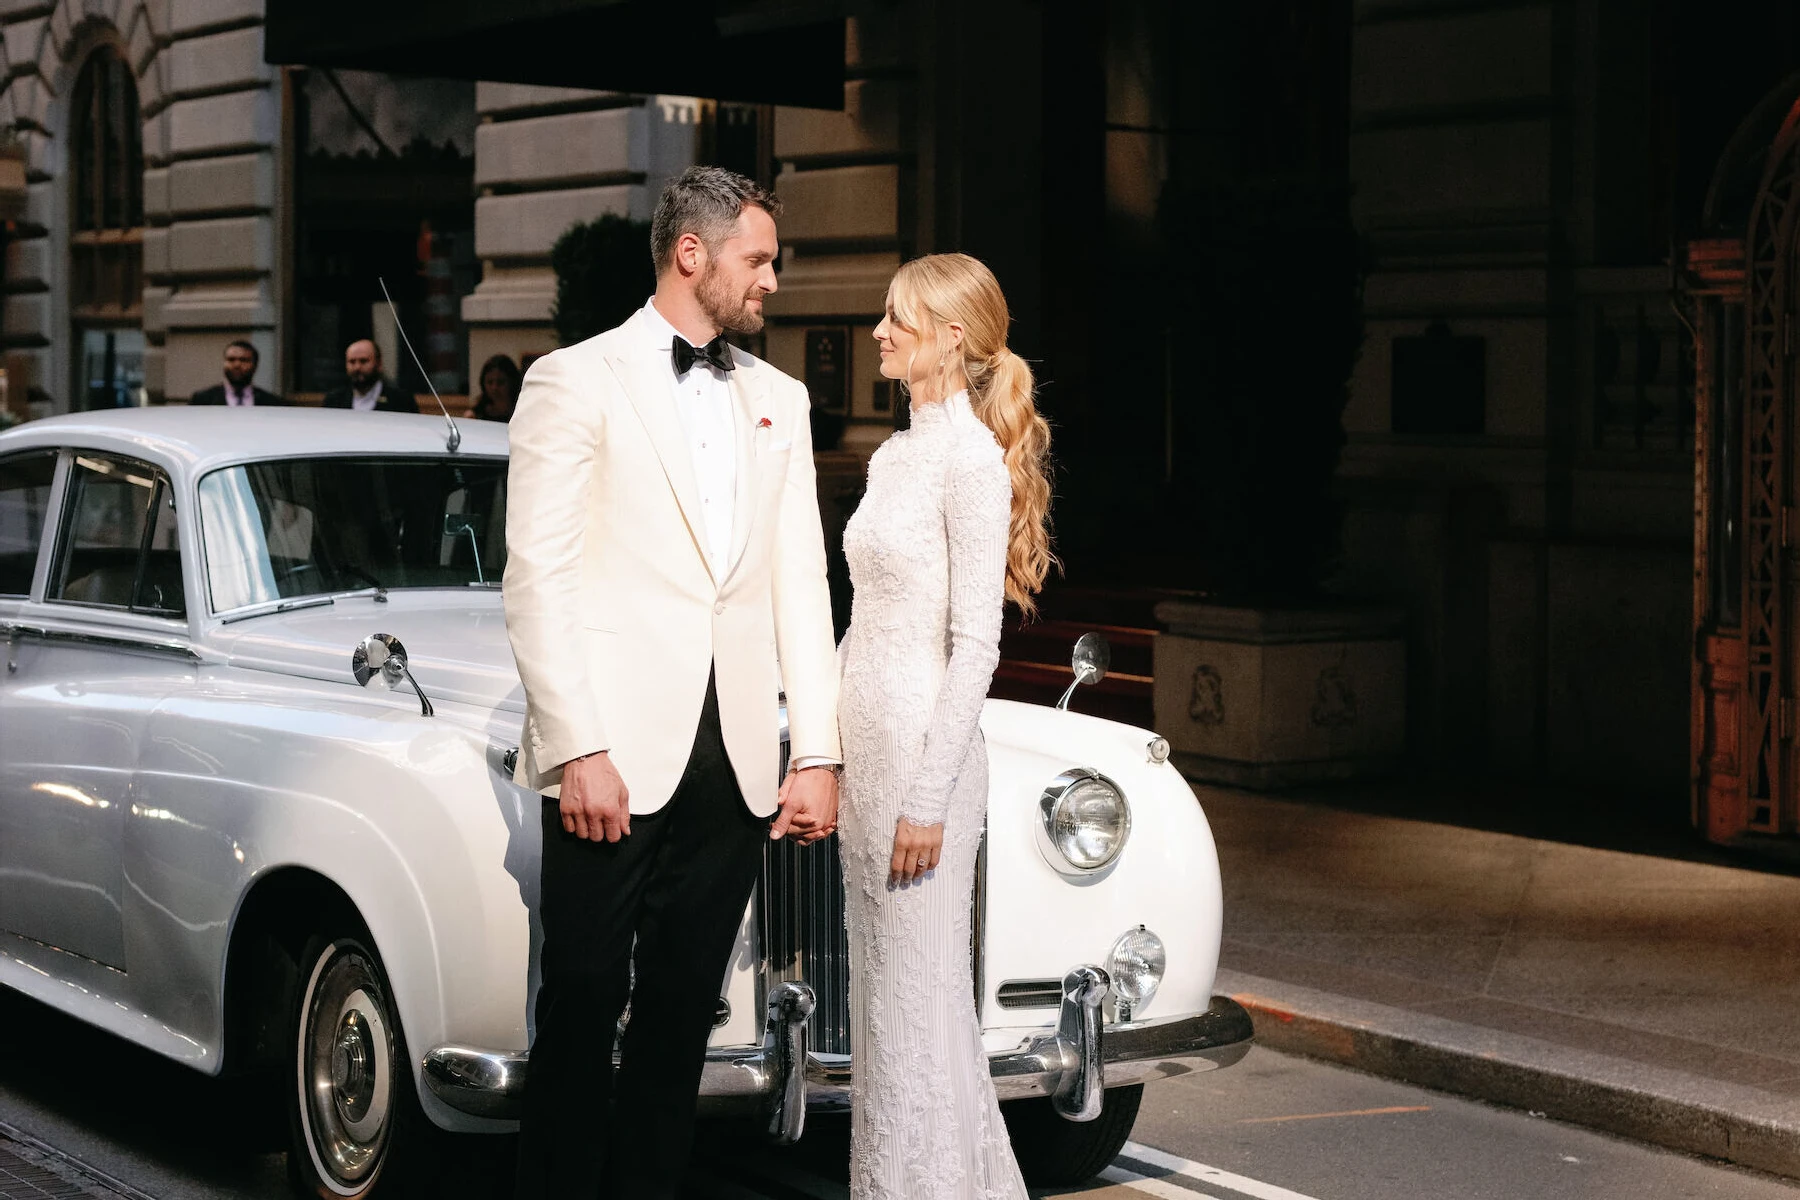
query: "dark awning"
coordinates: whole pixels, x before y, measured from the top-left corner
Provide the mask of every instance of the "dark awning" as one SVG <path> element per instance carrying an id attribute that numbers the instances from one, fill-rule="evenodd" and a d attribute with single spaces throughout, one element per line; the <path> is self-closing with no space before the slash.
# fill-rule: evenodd
<path id="1" fill-rule="evenodd" d="M 484 0 L 267 0 L 265 43 L 269 63 L 382 71 L 394 74 L 697 96 L 730 101 L 838 109 L 843 105 L 845 26 L 843 0 Z"/>

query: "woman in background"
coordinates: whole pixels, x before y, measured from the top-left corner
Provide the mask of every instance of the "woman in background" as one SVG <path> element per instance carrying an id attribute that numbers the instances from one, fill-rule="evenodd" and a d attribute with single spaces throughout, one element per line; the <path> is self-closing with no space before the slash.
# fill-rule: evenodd
<path id="1" fill-rule="evenodd" d="M 522 374 L 510 356 L 499 354 L 486 360 L 479 375 L 480 395 L 471 410 L 473 416 L 480 420 L 510 421 L 521 388 Z"/>

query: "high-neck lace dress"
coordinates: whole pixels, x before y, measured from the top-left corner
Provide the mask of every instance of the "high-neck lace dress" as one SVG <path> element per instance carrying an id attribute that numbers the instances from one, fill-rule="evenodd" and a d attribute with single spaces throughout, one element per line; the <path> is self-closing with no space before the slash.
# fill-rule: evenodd
<path id="1" fill-rule="evenodd" d="M 840 725 L 845 756 L 840 822 L 851 966 L 853 1089 L 851 1192 L 855 1200 L 1024 1200 L 1026 1193 L 996 1101 L 974 1004 L 971 955 L 971 896 L 987 801 L 987 760 L 978 720 L 998 660 L 1011 493 L 1001 450 L 962 392 L 940 404 L 914 405 L 911 428 L 891 436 L 870 461 L 866 494 L 843 535 L 854 588 L 851 624 L 841 649 Z M 941 865 L 910 885 L 888 886 L 896 821 L 903 816 L 917 824 L 945 823 Z"/>

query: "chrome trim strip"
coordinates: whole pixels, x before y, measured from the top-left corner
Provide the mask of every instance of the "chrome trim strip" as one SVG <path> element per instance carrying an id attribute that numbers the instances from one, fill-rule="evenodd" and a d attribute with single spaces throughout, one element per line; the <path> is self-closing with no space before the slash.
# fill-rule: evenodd
<path id="1" fill-rule="evenodd" d="M 14 622 L 0 622 L 0 634 L 10 638 L 26 638 L 113 649 L 131 650 L 171 655 L 196 663 L 204 661 L 201 655 L 188 643 L 147 634 L 135 635 L 123 630 L 109 634 L 49 628 L 45 626 Z"/>
<path id="2" fill-rule="evenodd" d="M 1099 1054 L 1107 1087 L 1126 1087 L 1234 1065 L 1244 1057 L 1253 1042 L 1250 1015 L 1230 997 L 1216 996 L 1205 1013 L 1105 1026 Z M 517 1119 L 526 1055 L 446 1045 L 425 1055 L 423 1075 L 429 1091 L 449 1107 L 480 1118 Z M 794 1071 L 779 1089 L 768 1067 L 765 1045 L 709 1049 L 700 1087 L 700 1110 L 708 1115 L 767 1114 L 773 1096 L 791 1100 Z M 1026 1038 L 1016 1049 L 989 1053 L 990 1072 L 1001 1101 L 1054 1095 L 1062 1084 L 1069 1051 L 1056 1030 Z M 847 1108 L 853 1071 L 848 1055 L 809 1053 L 805 1059 L 806 1107 L 813 1111 L 840 1111 Z"/>

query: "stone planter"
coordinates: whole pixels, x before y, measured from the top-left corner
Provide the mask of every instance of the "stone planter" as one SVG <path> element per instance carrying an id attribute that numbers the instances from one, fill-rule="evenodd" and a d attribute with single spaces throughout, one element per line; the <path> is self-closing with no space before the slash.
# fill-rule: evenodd
<path id="1" fill-rule="evenodd" d="M 1367 608 L 1266 610 L 1167 600 L 1156 607 L 1156 618 L 1169 629 L 1155 640 L 1154 699 L 1157 731 L 1171 742 L 1174 762 L 1192 779 L 1258 789 L 1272 789 L 1320 781 L 1358 778 L 1388 770 L 1400 760 L 1405 744 L 1405 667 L 1404 616 L 1398 611 Z"/>

